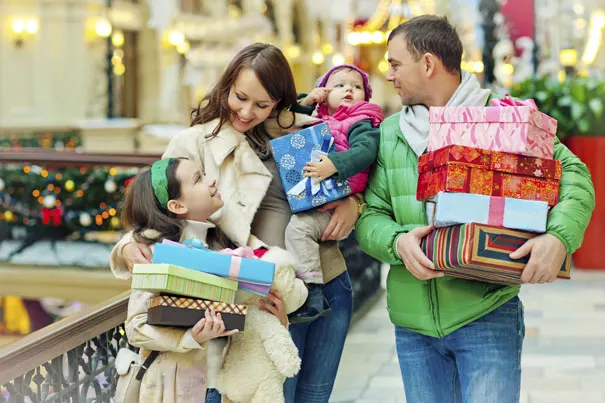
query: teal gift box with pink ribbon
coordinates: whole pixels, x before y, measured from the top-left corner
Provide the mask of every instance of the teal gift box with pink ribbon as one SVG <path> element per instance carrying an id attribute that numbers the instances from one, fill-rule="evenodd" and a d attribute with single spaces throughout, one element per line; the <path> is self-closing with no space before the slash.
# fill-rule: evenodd
<path id="1" fill-rule="evenodd" d="M 551 117 L 539 111 L 533 100 L 517 100 L 507 96 L 502 99 L 492 99 L 489 106 L 483 107 L 430 107 L 430 124 L 428 144 L 428 151 L 432 152 L 451 145 L 468 146 L 488 150 L 505 152 L 548 159 L 552 159 L 554 151 L 554 140 L 557 128 L 557 121 Z"/>
<path id="2" fill-rule="evenodd" d="M 318 156 L 322 153 L 327 154 L 335 150 L 332 136 L 326 122 L 268 141 L 292 212 L 296 213 L 312 209 L 347 196 L 351 194 L 351 188 L 347 180 L 341 181 L 330 178 L 316 184 L 314 179 L 304 177 L 303 170 L 307 162 L 318 161 Z"/>
<path id="3" fill-rule="evenodd" d="M 436 228 L 460 224 L 475 223 L 483 224 L 505 228 L 542 233 L 546 232 L 546 227 L 549 208 L 548 203 L 541 201 L 527 200 L 475 194 L 439 192 L 434 200 L 435 206 L 433 224 Z"/>
<path id="4" fill-rule="evenodd" d="M 164 263 L 223 277 L 238 281 L 238 288 L 261 295 L 267 295 L 273 281 L 276 264 L 256 258 L 249 248 L 239 248 L 233 251 L 229 250 L 217 252 L 204 248 L 188 247 L 184 244 L 168 241 L 154 244 L 152 263 Z"/>

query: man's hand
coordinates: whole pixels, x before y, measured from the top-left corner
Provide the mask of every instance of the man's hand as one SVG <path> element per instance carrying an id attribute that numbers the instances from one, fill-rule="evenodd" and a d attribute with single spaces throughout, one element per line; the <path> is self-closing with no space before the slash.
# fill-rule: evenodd
<path id="1" fill-rule="evenodd" d="M 319 155 L 320 162 L 307 162 L 303 169 L 305 177 L 312 177 L 316 178 L 314 182 L 318 183 L 335 174 L 337 170 L 333 163 L 327 155 Z"/>
<path id="2" fill-rule="evenodd" d="M 314 89 L 302 100 L 300 102 L 301 105 L 310 106 L 316 103 L 320 103 L 324 102 L 327 98 L 331 90 L 327 88 L 323 87 L 319 87 Z"/>
<path id="3" fill-rule="evenodd" d="M 563 243 L 555 236 L 548 234 L 544 234 L 529 240 L 523 245 L 515 251 L 509 255 L 511 259 L 518 259 L 529 255 L 529 260 L 522 273 L 521 280 L 523 283 L 536 284 L 540 284 L 553 282 L 556 278 L 565 259 L 567 251 Z"/>
<path id="4" fill-rule="evenodd" d="M 420 247 L 421 239 L 427 235 L 433 230 L 433 226 L 417 227 L 411 231 L 400 236 L 397 241 L 397 251 L 405 266 L 410 273 L 420 280 L 427 280 L 444 276 L 443 271 L 436 271 L 433 263 L 429 260 Z"/>

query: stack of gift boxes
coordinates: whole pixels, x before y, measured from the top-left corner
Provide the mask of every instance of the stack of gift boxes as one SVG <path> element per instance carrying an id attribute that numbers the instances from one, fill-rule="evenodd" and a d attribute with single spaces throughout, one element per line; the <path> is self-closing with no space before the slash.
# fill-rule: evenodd
<path id="1" fill-rule="evenodd" d="M 191 327 L 204 317 L 206 310 L 211 310 L 221 314 L 226 330 L 244 329 L 247 306 L 234 303 L 236 290 L 240 289 L 264 296 L 270 291 L 275 269 L 275 264 L 250 257 L 243 257 L 237 253 L 224 253 L 214 252 L 202 247 L 189 247 L 184 244 L 168 241 L 155 244 L 151 264 L 136 264 L 133 270 L 132 289 L 151 292 L 160 294 L 149 300 L 147 323 L 151 325 L 186 327 Z"/>
<path id="2" fill-rule="evenodd" d="M 493 100 L 490 107 L 434 107 L 430 109 L 430 130 L 427 153 L 419 157 L 417 199 L 427 202 L 427 211 L 436 229 L 421 241 L 421 248 L 434 263 L 436 268 L 451 276 L 502 284 L 519 284 L 522 271 L 529 257 L 513 260 L 508 255 L 530 239 L 545 231 L 549 209 L 557 203 L 562 170 L 560 162 L 553 159 L 557 121 L 538 111 L 532 101 L 516 101 L 508 97 L 502 100 Z M 559 272 L 559 278 L 570 278 L 570 255 Z"/>

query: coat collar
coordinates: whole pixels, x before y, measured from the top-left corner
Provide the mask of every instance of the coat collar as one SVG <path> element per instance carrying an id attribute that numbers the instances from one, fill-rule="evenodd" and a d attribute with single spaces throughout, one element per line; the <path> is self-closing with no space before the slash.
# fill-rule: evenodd
<path id="1" fill-rule="evenodd" d="M 205 146 L 209 148 L 217 166 L 221 166 L 223 162 L 238 146 L 242 142 L 246 141 L 245 136 L 234 129 L 229 122 L 225 122 L 216 136 L 209 136 L 218 124 L 219 120 L 217 119 L 208 124 L 209 129 L 205 135 L 208 136 L 204 141 L 206 142 Z"/>

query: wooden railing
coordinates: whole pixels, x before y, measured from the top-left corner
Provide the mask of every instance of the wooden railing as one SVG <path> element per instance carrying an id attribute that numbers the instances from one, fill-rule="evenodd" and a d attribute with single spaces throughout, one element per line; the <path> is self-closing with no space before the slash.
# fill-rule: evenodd
<path id="1" fill-rule="evenodd" d="M 77 314 L 62 320 L 0 348 L 0 402 L 16 403 L 21 402 L 109 402 L 115 390 L 116 373 L 113 363 L 119 347 L 125 345 L 126 340 L 123 326 L 126 316 L 129 292 L 125 292 Z"/>
<path id="2" fill-rule="evenodd" d="M 102 285 L 105 300 L 76 314 L 21 338 L 0 348 L 0 402 L 109 402 L 115 390 L 115 370 L 113 363 L 118 349 L 127 342 L 123 326 L 126 316 L 129 291 L 118 293 L 129 288 L 128 282 L 116 280 L 108 270 L 104 272 L 61 267 L 24 267 L 4 262 L 0 271 L 0 277 L 8 281 L 0 287 L 0 295 L 20 295 L 32 298 L 47 296 L 64 297 L 79 295 L 76 299 L 85 302 L 93 302 L 97 286 Z M 62 166 L 92 167 L 96 166 L 133 167 L 149 165 L 161 156 L 152 154 L 107 154 L 27 148 L 18 150 L 0 152 L 0 164 L 29 163 L 52 167 Z M 69 287 L 75 288 L 76 293 L 64 292 Z M 36 282 L 47 285 L 39 287 L 34 286 Z M 77 283 L 73 281 L 75 277 L 81 280 Z M 31 290 L 37 290 L 34 296 Z"/>

